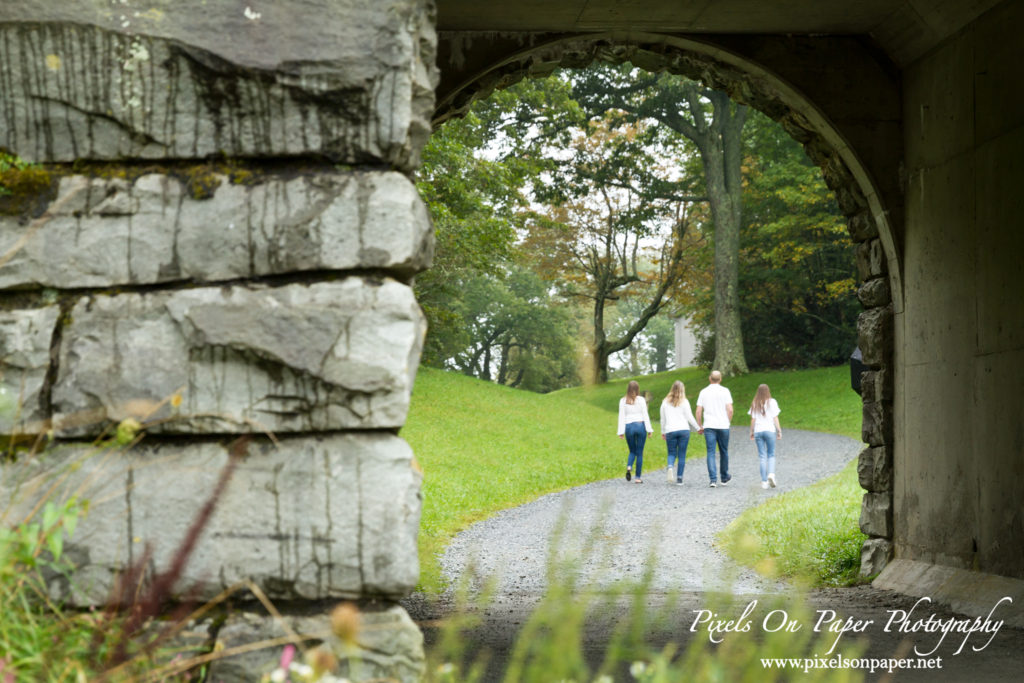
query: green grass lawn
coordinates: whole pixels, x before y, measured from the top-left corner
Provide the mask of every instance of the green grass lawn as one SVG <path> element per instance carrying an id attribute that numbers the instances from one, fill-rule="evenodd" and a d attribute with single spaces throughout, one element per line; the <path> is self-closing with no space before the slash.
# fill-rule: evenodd
<path id="1" fill-rule="evenodd" d="M 522 504 L 543 494 L 602 479 L 621 476 L 625 459 L 624 447 L 616 435 L 617 408 L 628 380 L 618 380 L 599 386 L 574 388 L 543 395 L 511 389 L 456 374 L 421 367 L 416 380 L 410 413 L 401 434 L 412 446 L 424 473 L 424 499 L 420 536 L 421 589 L 433 592 L 443 587 L 436 558 L 459 530 L 500 510 Z M 780 417 L 784 429 L 797 428 L 860 437 L 860 399 L 850 390 L 848 367 L 813 370 L 757 373 L 723 382 L 733 393 L 736 409 L 734 424 L 749 424 L 745 411 L 759 383 L 768 383 L 784 411 Z M 675 379 L 683 380 L 691 406 L 706 383 L 707 370 L 692 368 L 637 378 L 642 389 L 653 392 L 652 422 L 657 422 L 659 403 Z M 705 457 L 703 439 L 691 439 L 687 458 Z M 649 451 L 648 468 L 664 464 L 663 448 Z M 744 525 L 739 532 L 749 537 L 750 529 Z M 776 547 L 760 541 L 758 548 Z M 772 499 L 781 501 L 791 493 Z"/>

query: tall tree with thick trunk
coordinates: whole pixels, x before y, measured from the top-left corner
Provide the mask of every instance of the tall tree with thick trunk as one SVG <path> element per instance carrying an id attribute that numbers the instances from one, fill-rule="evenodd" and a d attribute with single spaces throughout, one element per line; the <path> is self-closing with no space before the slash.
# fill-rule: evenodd
<path id="1" fill-rule="evenodd" d="M 628 65 L 605 67 L 581 73 L 574 81 L 574 96 L 585 112 L 595 117 L 604 117 L 610 112 L 618 112 L 624 125 L 653 120 L 691 141 L 698 151 L 704 173 L 706 196 L 713 222 L 716 352 L 713 366 L 729 376 L 748 372 L 744 351 L 740 312 L 739 281 L 739 245 L 742 220 L 742 134 L 748 111 L 747 107 L 734 103 L 723 93 L 705 88 L 694 82 L 675 75 L 645 73 Z"/>

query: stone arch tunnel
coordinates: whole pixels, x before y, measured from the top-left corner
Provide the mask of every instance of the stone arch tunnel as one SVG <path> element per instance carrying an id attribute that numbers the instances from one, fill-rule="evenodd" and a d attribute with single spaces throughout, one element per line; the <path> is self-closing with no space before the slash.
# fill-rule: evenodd
<path id="1" fill-rule="evenodd" d="M 1024 167 L 1024 6 L 1015 1 L 843 0 L 677 2 L 408 0 L 289 0 L 272 2 L 6 0 L 0 8 L 0 146 L 46 166 L 42 174 L 10 176 L 21 190 L 0 199 L 0 380 L 7 405 L 0 413 L 0 433 L 27 438 L 48 433 L 54 445 L 32 476 L 83 461 L 71 481 L 107 491 L 74 548 L 86 578 L 66 597 L 85 604 L 105 596 L 117 571 L 139 556 L 144 541 L 180 537 L 229 456 L 225 443 L 236 435 L 254 436 L 184 578 L 209 596 L 245 577 L 280 599 L 358 598 L 376 604 L 376 618 L 399 632 L 416 631 L 395 601 L 415 586 L 420 475 L 409 447 L 395 434 L 404 421 L 424 328 L 408 283 L 431 259 L 430 221 L 411 181 L 430 128 L 488 92 L 523 77 L 605 58 L 674 70 L 724 90 L 779 120 L 822 167 L 857 241 L 863 312 L 858 329 L 870 372 L 865 378 L 862 528 L 871 536 L 862 556 L 877 584 L 966 606 L 1010 593 L 1024 600 L 1024 260 L 1023 199 Z M 91 442 L 112 424 L 133 415 L 151 421 L 152 440 L 126 460 L 87 457 Z M 387 670 L 414 677 L 415 661 L 395 655 Z M 19 490 L 30 500 L 32 479 L 20 478 Z"/>

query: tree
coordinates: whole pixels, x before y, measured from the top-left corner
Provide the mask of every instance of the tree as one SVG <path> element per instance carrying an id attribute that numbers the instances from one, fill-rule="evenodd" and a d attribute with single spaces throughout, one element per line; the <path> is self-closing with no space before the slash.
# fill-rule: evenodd
<path id="1" fill-rule="evenodd" d="M 461 119 L 450 121 L 432 135 L 424 153 L 417 186 L 430 211 L 435 231 L 435 254 L 432 268 L 417 277 L 414 286 L 417 298 L 427 318 L 428 330 L 423 356 L 424 364 L 439 367 L 473 341 L 465 327 L 460 283 L 485 274 L 497 274 L 512 256 L 522 210 L 527 204 L 521 190 L 538 168 L 517 157 L 488 158 L 479 153 L 501 123 L 500 109 L 485 101 Z"/>
<path id="2" fill-rule="evenodd" d="M 805 366 L 845 362 L 856 341 L 856 319 L 860 309 L 857 299 L 854 246 L 849 239 L 844 219 L 817 166 L 807 156 L 802 147 L 777 124 L 762 114 L 756 114 L 747 128 L 748 147 L 752 152 L 746 163 L 747 175 L 741 255 L 742 271 L 741 282 L 743 318 L 748 340 L 752 340 L 750 361 L 760 367 Z"/>
<path id="3" fill-rule="evenodd" d="M 524 247 L 534 258 L 541 273 L 557 283 L 563 295 L 591 302 L 593 335 L 589 347 L 589 379 L 603 383 L 607 378 L 609 356 L 627 347 L 664 305 L 668 294 L 684 273 L 689 230 L 687 180 L 667 181 L 666 158 L 659 158 L 649 131 L 640 123 L 615 129 L 599 125 L 579 133 L 564 158 L 551 171 L 550 182 L 534 189 L 535 195 L 551 202 L 546 214 L 531 223 Z M 631 324 L 615 336 L 609 336 L 605 318 L 608 305 L 627 296 L 644 301 Z"/>
<path id="4" fill-rule="evenodd" d="M 776 123 L 754 111 L 745 130 L 749 155 L 745 161 L 744 221 L 741 236 L 741 310 L 750 367 L 802 367 L 844 362 L 856 341 L 855 323 L 860 308 L 855 296 L 856 285 L 854 248 L 848 237 L 842 215 L 817 166 L 806 155 L 801 147 Z M 711 332 L 715 326 L 706 311 L 714 294 L 710 286 L 697 282 L 693 288 L 694 300 L 684 307 L 698 325 Z M 710 362 L 713 351 L 705 347 L 699 356 Z"/>
<path id="5" fill-rule="evenodd" d="M 423 358 L 425 364 L 456 370 L 485 379 L 542 392 L 578 382 L 574 321 L 564 307 L 553 301 L 547 288 L 524 264 L 517 240 L 530 213 L 528 189 L 552 163 L 542 155 L 521 153 L 526 138 L 535 137 L 537 128 L 552 111 L 564 119 L 576 106 L 568 97 L 568 85 L 558 80 L 527 81 L 475 104 L 464 118 L 450 121 L 432 135 L 425 152 L 417 185 L 431 212 L 435 230 L 435 255 L 433 267 L 416 278 L 415 291 L 429 323 Z"/>
<path id="6" fill-rule="evenodd" d="M 621 370 L 611 372 L 611 376 L 628 377 L 668 371 L 674 364 L 673 356 L 675 337 L 675 326 L 671 316 L 665 314 L 664 310 L 649 320 L 647 324 L 627 348 L 614 355 L 612 360 L 618 360 Z M 613 308 L 614 318 L 610 325 L 612 335 L 618 335 L 634 321 L 639 313 L 642 302 L 628 298 L 619 301 Z"/>
<path id="7" fill-rule="evenodd" d="M 510 386 L 544 392 L 576 384 L 578 380 L 573 342 L 575 325 L 570 311 L 552 301 L 545 283 L 528 268 L 513 264 L 499 277 L 480 275 L 462 283 L 463 324 L 471 341 L 448 361 L 448 365 L 468 375 Z"/>
<path id="8" fill-rule="evenodd" d="M 748 371 L 743 345 L 739 285 L 739 244 L 742 213 L 742 133 L 748 111 L 747 107 L 732 102 L 726 94 L 702 87 L 697 83 L 675 75 L 647 73 L 626 64 L 589 70 L 574 81 L 573 93 L 583 109 L 593 116 L 602 117 L 611 112 L 620 112 L 622 124 L 633 125 L 640 121 L 653 120 L 691 141 L 698 151 L 703 167 L 705 188 L 714 228 L 714 319 L 716 344 L 714 367 L 729 375 L 743 374 Z"/>

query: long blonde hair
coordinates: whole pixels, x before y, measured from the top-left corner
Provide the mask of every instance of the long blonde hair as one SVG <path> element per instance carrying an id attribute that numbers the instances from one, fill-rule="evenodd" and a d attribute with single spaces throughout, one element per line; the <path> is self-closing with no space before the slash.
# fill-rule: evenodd
<path id="1" fill-rule="evenodd" d="M 760 384 L 757 390 L 751 406 L 751 413 L 758 413 L 763 416 L 767 416 L 767 407 L 771 397 L 770 391 L 767 384 Z"/>
<path id="2" fill-rule="evenodd" d="M 626 403 L 631 404 L 631 405 L 635 403 L 635 400 L 639 393 L 639 386 L 638 382 L 634 380 L 629 382 L 627 386 L 626 397 L 625 395 Z"/>
<path id="3" fill-rule="evenodd" d="M 665 398 L 663 402 L 667 402 L 674 407 L 678 407 L 682 401 L 686 401 L 685 386 L 681 381 L 677 380 L 672 385 L 669 393 Z"/>

